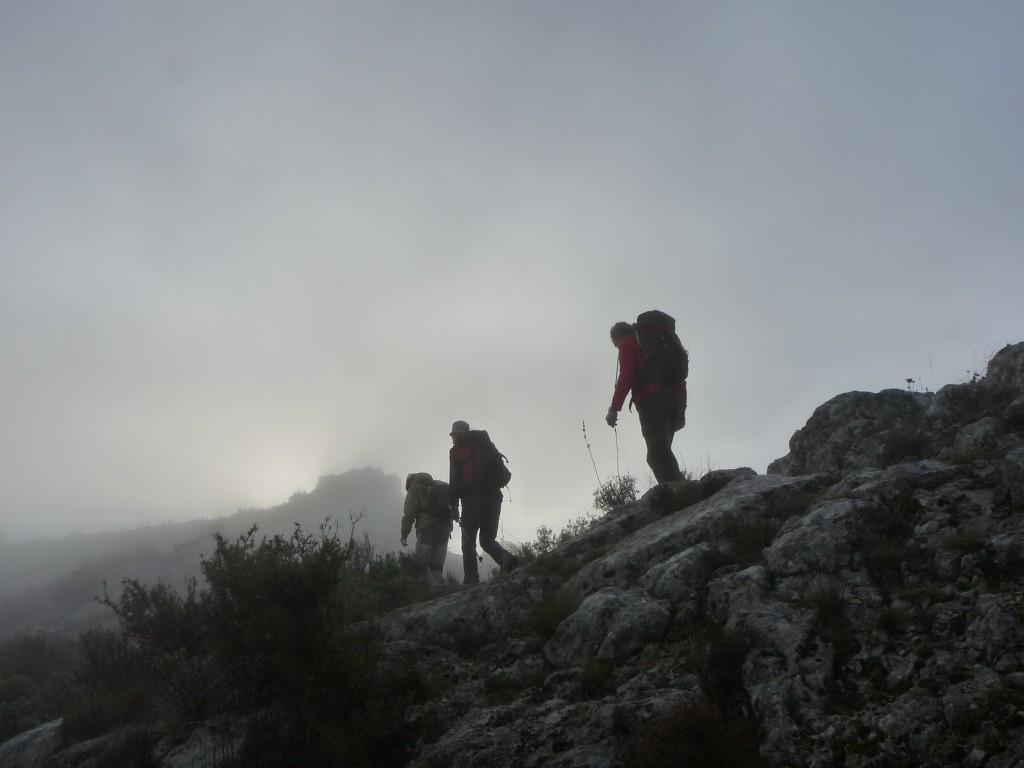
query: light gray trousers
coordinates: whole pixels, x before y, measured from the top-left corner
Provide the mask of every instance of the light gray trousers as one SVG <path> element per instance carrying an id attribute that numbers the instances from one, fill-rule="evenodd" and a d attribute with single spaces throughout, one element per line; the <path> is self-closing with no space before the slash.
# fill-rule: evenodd
<path id="1" fill-rule="evenodd" d="M 452 522 L 440 522 L 421 529 L 417 529 L 416 535 L 417 541 L 415 551 L 415 558 L 426 566 L 428 583 L 438 585 L 443 584 L 444 575 L 443 570 L 446 557 L 449 538 L 452 530 Z"/>

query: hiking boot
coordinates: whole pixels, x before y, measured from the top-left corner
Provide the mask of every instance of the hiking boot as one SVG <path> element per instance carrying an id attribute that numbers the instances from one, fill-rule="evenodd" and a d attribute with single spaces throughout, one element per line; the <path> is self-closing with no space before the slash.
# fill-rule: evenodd
<path id="1" fill-rule="evenodd" d="M 514 555 L 510 555 L 506 562 L 505 568 L 503 569 L 506 573 L 510 573 L 516 570 L 520 566 L 521 562 L 519 558 Z"/>

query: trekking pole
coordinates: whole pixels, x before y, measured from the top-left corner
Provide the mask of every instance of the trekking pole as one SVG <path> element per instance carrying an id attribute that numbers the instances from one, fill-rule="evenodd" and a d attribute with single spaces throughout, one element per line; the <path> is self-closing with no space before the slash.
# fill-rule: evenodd
<path id="1" fill-rule="evenodd" d="M 618 439 L 617 426 L 613 428 L 615 436 L 616 462 L 616 476 L 621 479 L 620 465 L 619 454 L 619 443 Z"/>
<path id="2" fill-rule="evenodd" d="M 617 424 L 613 426 L 613 431 L 615 435 L 616 468 L 616 476 L 621 482 L 621 477 L 619 453 L 619 444 L 618 439 Z M 617 384 L 620 371 L 620 364 L 617 356 L 616 360 L 615 375 L 615 383 Z M 631 403 L 630 407 L 632 407 L 632 399 Z"/>
<path id="3" fill-rule="evenodd" d="M 583 420 L 583 434 L 586 446 L 590 455 L 591 460 L 595 470 L 595 475 L 599 484 L 601 483 L 600 476 L 596 464 L 587 435 L 586 431 L 585 420 Z"/>

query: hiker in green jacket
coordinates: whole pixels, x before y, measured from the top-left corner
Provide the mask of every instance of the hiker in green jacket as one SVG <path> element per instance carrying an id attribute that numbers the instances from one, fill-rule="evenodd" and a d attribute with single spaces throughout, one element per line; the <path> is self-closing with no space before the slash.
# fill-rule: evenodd
<path id="1" fill-rule="evenodd" d="M 422 472 L 409 474 L 406 480 L 406 496 L 401 524 L 401 546 L 406 547 L 409 534 L 415 525 L 416 537 L 415 558 L 425 565 L 427 582 L 436 585 L 443 584 L 443 572 L 448 543 L 453 527 L 447 496 L 447 484 L 442 481 L 435 481 L 429 473 Z"/>

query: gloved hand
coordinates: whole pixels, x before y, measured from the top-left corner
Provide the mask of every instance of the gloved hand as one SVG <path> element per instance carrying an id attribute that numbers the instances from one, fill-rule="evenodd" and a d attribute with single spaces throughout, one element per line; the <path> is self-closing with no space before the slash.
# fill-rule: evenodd
<path id="1" fill-rule="evenodd" d="M 617 412 L 612 408 L 610 408 L 607 414 L 605 419 L 607 424 L 612 427 L 615 427 L 617 423 Z"/>

